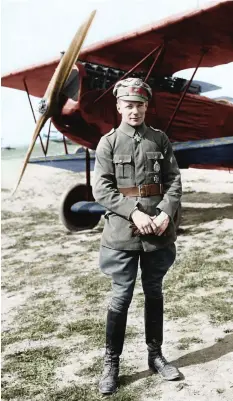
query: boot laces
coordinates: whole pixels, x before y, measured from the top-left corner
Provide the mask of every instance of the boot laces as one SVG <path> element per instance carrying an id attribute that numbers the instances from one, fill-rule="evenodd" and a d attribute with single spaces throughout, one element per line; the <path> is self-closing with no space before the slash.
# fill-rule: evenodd
<path id="1" fill-rule="evenodd" d="M 168 365 L 168 363 L 166 359 L 163 355 L 159 353 L 159 355 L 158 353 L 155 357 L 157 360 L 158 358 L 160 362 L 162 367 L 163 368 Z"/>
<path id="2" fill-rule="evenodd" d="M 112 375 L 118 375 L 118 370 L 119 368 L 118 363 L 118 359 L 116 358 L 112 358 L 109 356 L 106 358 L 105 356 L 104 370 L 103 374 L 102 379 L 105 379 Z"/>

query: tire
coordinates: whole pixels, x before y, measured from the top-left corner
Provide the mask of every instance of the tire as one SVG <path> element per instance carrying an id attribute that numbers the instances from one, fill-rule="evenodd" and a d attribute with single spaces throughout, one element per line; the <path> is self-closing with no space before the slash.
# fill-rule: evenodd
<path id="1" fill-rule="evenodd" d="M 101 216 L 95 215 L 88 213 L 80 213 L 72 212 L 71 209 L 72 205 L 80 201 L 94 201 L 92 193 L 92 188 L 87 186 L 86 184 L 77 184 L 77 185 L 70 187 L 62 197 L 59 210 L 59 216 L 61 221 L 64 225 L 69 231 L 81 231 L 94 228 L 100 220 Z"/>

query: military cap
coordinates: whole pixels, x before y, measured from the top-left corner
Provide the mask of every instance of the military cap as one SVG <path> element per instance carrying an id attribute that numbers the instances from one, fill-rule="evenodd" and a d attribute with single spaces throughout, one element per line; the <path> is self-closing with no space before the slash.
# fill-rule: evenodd
<path id="1" fill-rule="evenodd" d="M 113 93 L 115 97 L 123 100 L 147 102 L 152 96 L 152 90 L 150 86 L 141 79 L 139 78 L 126 78 L 126 79 L 118 81 L 114 87 L 113 92 Z"/>

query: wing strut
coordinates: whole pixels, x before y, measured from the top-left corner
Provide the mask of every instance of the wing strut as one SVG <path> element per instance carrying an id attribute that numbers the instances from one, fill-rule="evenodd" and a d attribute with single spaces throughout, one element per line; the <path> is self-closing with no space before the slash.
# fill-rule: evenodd
<path id="1" fill-rule="evenodd" d="M 34 110 L 31 102 L 30 95 L 28 89 L 27 82 L 26 84 L 26 80 L 24 77 L 23 81 L 26 93 L 27 93 L 28 98 L 31 109 L 35 123 L 37 122 L 36 119 Z M 46 143 L 46 150 L 44 147 L 40 133 L 39 136 L 41 145 L 44 155 L 46 155 L 47 151 L 47 145 Z"/>
<path id="2" fill-rule="evenodd" d="M 201 53 L 200 58 L 196 67 L 192 75 L 192 76 L 187 85 L 185 88 L 184 92 L 183 92 L 179 101 L 176 107 L 164 132 L 168 135 L 168 131 L 169 131 L 175 118 L 177 113 L 179 110 L 185 96 L 190 86 L 197 71 L 202 61 L 204 56 L 208 51 L 207 49 L 202 49 Z"/>
<path id="3" fill-rule="evenodd" d="M 151 67 L 150 68 L 150 69 L 145 79 L 145 82 L 147 82 L 155 65 L 164 49 L 165 45 L 164 42 L 163 44 L 160 48 L 157 55 L 154 60 Z"/>
<path id="4" fill-rule="evenodd" d="M 68 155 L 68 152 L 66 140 L 64 134 L 63 136 L 63 142 L 66 155 L 67 153 Z"/>
<path id="5" fill-rule="evenodd" d="M 158 57 L 161 53 L 161 47 L 162 49 L 164 48 L 164 44 L 162 44 L 158 46 L 149 53 L 142 59 L 133 67 L 122 77 L 111 86 L 95 100 L 94 103 L 95 103 L 98 101 L 110 91 L 111 91 L 117 82 L 121 80 L 126 78 L 129 75 L 140 65 L 148 58 L 152 55 L 157 51 L 159 52 L 159 54 L 156 58 L 156 62 L 158 59 Z M 153 68 L 154 66 L 155 62 L 154 64 L 153 62 Z"/>

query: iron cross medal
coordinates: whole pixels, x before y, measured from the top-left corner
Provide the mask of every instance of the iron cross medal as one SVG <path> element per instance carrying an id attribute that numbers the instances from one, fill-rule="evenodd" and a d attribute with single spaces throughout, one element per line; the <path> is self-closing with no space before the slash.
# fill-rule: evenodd
<path id="1" fill-rule="evenodd" d="M 141 142 L 141 136 L 137 131 L 134 135 L 134 139 L 139 143 Z"/>

